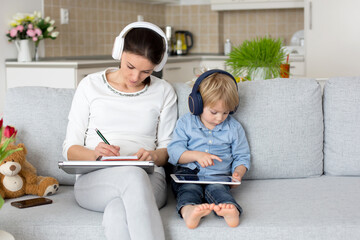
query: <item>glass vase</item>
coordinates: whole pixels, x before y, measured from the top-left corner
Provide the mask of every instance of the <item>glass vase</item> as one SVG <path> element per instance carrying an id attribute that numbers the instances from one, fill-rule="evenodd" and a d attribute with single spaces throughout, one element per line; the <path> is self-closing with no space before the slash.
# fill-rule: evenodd
<path id="1" fill-rule="evenodd" d="M 39 61 L 39 60 L 38 45 L 35 45 L 34 62 L 35 61 Z"/>

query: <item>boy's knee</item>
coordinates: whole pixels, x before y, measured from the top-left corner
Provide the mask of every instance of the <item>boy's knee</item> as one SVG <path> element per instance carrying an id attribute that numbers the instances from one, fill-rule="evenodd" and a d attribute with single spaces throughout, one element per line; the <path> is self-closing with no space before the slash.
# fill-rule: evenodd
<path id="1" fill-rule="evenodd" d="M 209 184 L 206 188 L 206 190 L 211 192 L 214 191 L 228 191 L 228 189 L 229 189 L 227 185 L 217 184 Z"/>

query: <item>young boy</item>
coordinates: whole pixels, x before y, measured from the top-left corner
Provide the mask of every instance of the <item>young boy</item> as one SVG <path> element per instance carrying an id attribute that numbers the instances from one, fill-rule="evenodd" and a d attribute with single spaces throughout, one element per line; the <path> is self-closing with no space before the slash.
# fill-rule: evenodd
<path id="1" fill-rule="evenodd" d="M 197 80 L 189 97 L 189 105 L 191 113 L 186 114 L 179 119 L 173 134 L 173 139 L 168 146 L 169 162 L 177 167 L 175 173 L 182 174 L 196 174 L 200 175 L 219 174 L 231 175 L 240 181 L 250 166 L 250 152 L 245 133 L 240 123 L 228 114 L 237 109 L 239 101 L 236 80 L 228 73 L 221 70 L 211 70 L 202 74 Z M 230 227 L 236 227 L 239 223 L 239 219 L 242 209 L 231 195 L 229 185 L 213 184 L 206 185 L 200 184 L 180 184 L 172 181 L 172 187 L 177 199 L 177 210 L 185 222 L 188 228 L 192 229 L 197 227 L 201 219 L 213 211 L 219 216 L 223 217 Z"/>

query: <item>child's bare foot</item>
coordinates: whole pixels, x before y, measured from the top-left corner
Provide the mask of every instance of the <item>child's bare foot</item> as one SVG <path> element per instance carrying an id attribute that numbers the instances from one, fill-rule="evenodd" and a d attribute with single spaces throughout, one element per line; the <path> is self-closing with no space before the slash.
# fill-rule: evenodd
<path id="1" fill-rule="evenodd" d="M 239 224 L 239 214 L 240 216 L 238 209 L 232 204 L 220 204 L 216 206 L 215 205 L 214 210 L 218 216 L 223 216 L 227 224 L 231 227 L 237 227 Z"/>
<path id="2" fill-rule="evenodd" d="M 201 204 L 197 205 L 187 205 L 181 208 L 181 214 L 188 228 L 193 229 L 197 227 L 199 223 L 201 218 L 211 213 L 215 206 L 215 204 Z"/>

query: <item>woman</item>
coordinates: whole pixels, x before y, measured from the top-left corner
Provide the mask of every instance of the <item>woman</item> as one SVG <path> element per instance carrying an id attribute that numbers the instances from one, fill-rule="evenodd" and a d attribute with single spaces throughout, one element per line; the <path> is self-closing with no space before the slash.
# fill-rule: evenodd
<path id="1" fill-rule="evenodd" d="M 122 156 L 136 155 L 140 161 L 154 161 L 156 166 L 153 174 L 146 174 L 143 169 L 136 167 L 116 167 L 99 170 L 78 176 L 74 187 L 75 197 L 79 205 L 90 210 L 104 212 L 103 223 L 107 239 L 165 239 L 162 223 L 158 209 L 164 205 L 166 200 L 166 187 L 165 174 L 162 166 L 167 162 L 168 156 L 166 147 L 170 140 L 177 116 L 176 101 L 176 95 L 170 84 L 165 81 L 150 75 L 154 70 L 159 72 L 167 61 L 167 44 L 165 35 L 158 27 L 150 23 L 142 22 L 128 24 L 116 39 L 113 50 L 113 57 L 120 60 L 120 67 L 107 69 L 103 72 L 92 74 L 84 78 L 80 83 L 76 91 L 70 112 L 66 138 L 63 147 L 63 156 L 69 160 L 95 160 L 100 156 Z M 96 133 L 96 127 L 100 130 L 111 145 L 105 144 Z"/>

